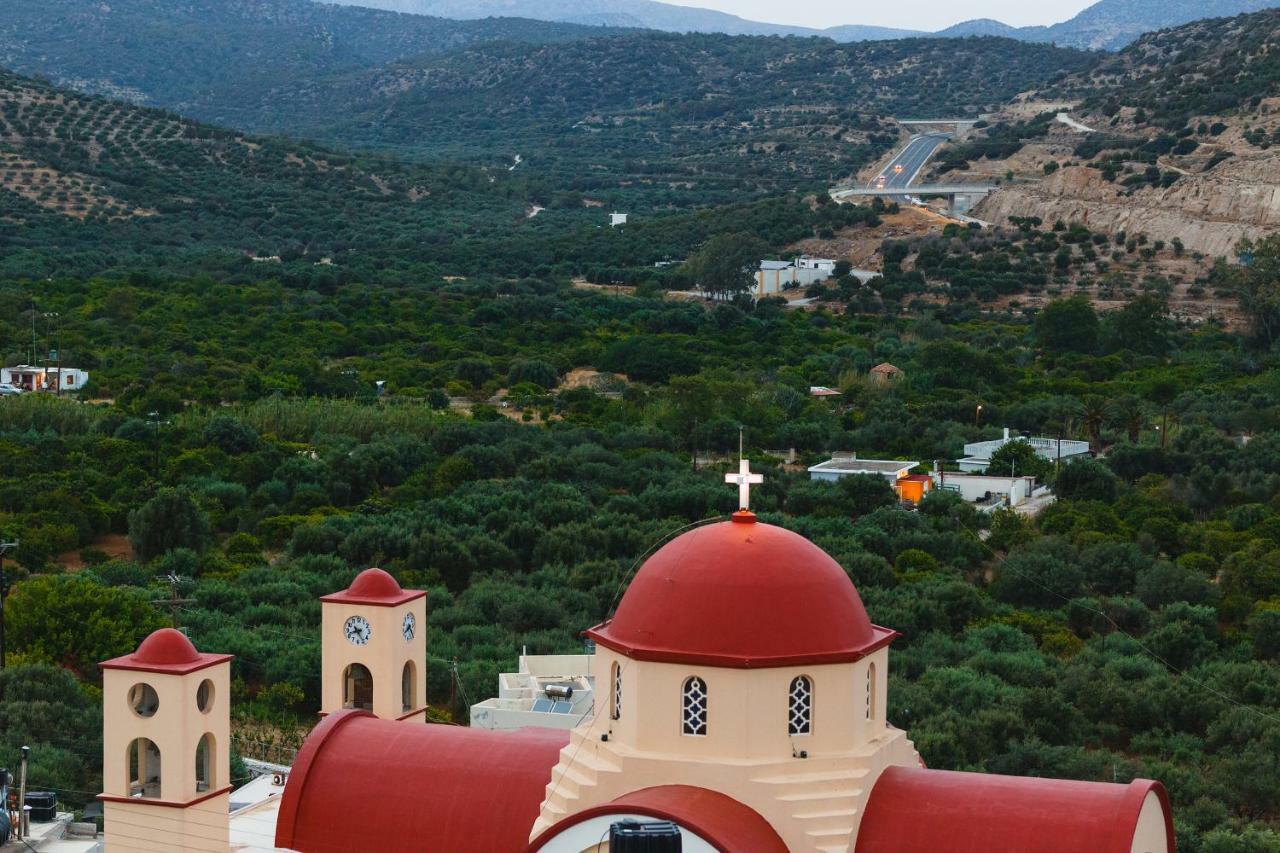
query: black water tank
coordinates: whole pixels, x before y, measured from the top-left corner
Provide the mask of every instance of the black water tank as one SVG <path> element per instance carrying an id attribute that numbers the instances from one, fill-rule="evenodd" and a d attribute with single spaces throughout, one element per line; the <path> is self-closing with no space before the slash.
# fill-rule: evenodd
<path id="1" fill-rule="evenodd" d="M 643 822 L 630 820 L 613 823 L 610 829 L 610 853 L 679 853 L 682 849 L 682 840 L 680 830 L 674 823 L 661 821 Z"/>
<path id="2" fill-rule="evenodd" d="M 56 818 L 56 808 L 57 796 L 55 792 L 48 792 L 28 791 L 26 795 L 25 804 L 31 807 L 30 818 L 31 822 L 53 822 Z"/>

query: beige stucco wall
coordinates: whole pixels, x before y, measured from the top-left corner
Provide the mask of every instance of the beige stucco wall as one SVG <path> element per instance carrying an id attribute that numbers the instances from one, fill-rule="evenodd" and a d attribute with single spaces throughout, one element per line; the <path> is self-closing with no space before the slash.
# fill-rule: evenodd
<path id="1" fill-rule="evenodd" d="M 359 663 L 368 668 L 373 678 L 373 713 L 381 719 L 398 719 L 406 715 L 402 702 L 401 678 L 405 662 L 413 662 L 415 669 L 415 711 L 426 705 L 426 634 L 427 626 L 426 597 L 421 597 L 399 606 L 389 607 L 339 602 L 322 602 L 322 713 L 333 713 L 343 708 L 343 675 L 349 665 Z M 369 642 L 363 646 L 352 645 L 345 637 L 344 628 L 347 619 L 355 615 L 363 616 L 370 623 L 371 633 Z M 406 613 L 413 613 L 417 621 L 413 641 L 406 641 L 402 634 L 402 623 Z M 416 720 L 425 720 L 425 715 L 419 715 Z"/>
<path id="2" fill-rule="evenodd" d="M 128 803 L 106 802 L 104 808 L 106 853 L 172 853 L 176 851 L 206 851 L 210 853 L 225 853 L 230 849 L 228 811 L 229 795 L 225 793 L 187 808 L 172 808 L 146 804 L 142 802 Z"/>
<path id="3" fill-rule="evenodd" d="M 556 768 L 533 837 L 573 813 L 609 802 L 627 792 L 657 785 L 690 785 L 719 791 L 752 807 L 774 826 L 792 851 L 840 850 L 850 847 L 874 781 L 887 765 L 917 766 L 918 756 L 904 733 L 885 725 L 885 702 L 888 665 L 887 648 L 851 664 L 748 670 L 638 662 L 599 646 L 597 653 L 597 712 L 595 718 L 575 731 Z M 682 692 L 687 677 L 701 677 L 708 690 L 708 731 L 704 737 L 682 734 Z M 799 674 L 813 679 L 813 731 L 807 736 L 788 735 L 789 688 Z M 611 720 L 612 664 L 621 666 L 623 697 L 621 719 Z M 866 718 L 868 669 L 876 666 L 872 720 Z"/>
<path id="4" fill-rule="evenodd" d="M 160 751 L 161 787 L 158 799 L 170 802 L 188 802 L 208 793 L 197 789 L 195 762 L 197 748 L 204 734 L 213 734 L 214 751 L 209 791 L 229 785 L 230 701 L 230 663 L 226 662 L 186 675 L 176 675 L 113 669 L 105 669 L 103 675 L 104 747 L 103 792 L 109 796 L 130 797 L 128 749 L 136 738 L 149 738 Z M 148 683 L 156 692 L 160 702 L 155 715 L 143 718 L 136 713 L 128 700 L 133 685 Z M 207 679 L 213 684 L 212 698 L 205 713 L 198 710 L 196 696 L 200 684 Z"/>
<path id="5" fill-rule="evenodd" d="M 1159 797 L 1153 792 L 1147 794 L 1140 813 L 1130 853 L 1168 853 L 1168 837 L 1164 809 Z"/>

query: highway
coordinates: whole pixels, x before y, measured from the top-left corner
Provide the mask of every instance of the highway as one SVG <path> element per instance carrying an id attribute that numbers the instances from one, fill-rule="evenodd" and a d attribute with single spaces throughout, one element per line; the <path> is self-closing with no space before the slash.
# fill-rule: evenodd
<path id="1" fill-rule="evenodd" d="M 868 188 L 877 189 L 881 187 L 881 179 L 885 188 L 908 188 L 943 144 L 952 138 L 952 134 L 943 132 L 920 134 L 912 138 L 876 178 L 868 184 Z M 903 204 L 909 204 L 910 200 L 906 194 L 897 196 L 886 196 L 887 200 L 893 201 Z"/>

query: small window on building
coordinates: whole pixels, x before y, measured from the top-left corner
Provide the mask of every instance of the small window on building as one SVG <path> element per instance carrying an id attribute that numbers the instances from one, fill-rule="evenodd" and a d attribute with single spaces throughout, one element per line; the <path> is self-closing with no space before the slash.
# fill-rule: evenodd
<path id="1" fill-rule="evenodd" d="M 611 670 L 611 679 L 612 687 L 611 708 L 610 717 L 614 720 L 619 720 L 622 712 L 622 692 L 621 667 L 617 662 L 613 662 Z"/>
<path id="2" fill-rule="evenodd" d="M 208 713 L 212 706 L 214 694 L 214 687 L 213 683 L 210 679 L 206 679 L 201 682 L 197 689 L 196 700 L 198 710 L 202 713 Z"/>
<path id="3" fill-rule="evenodd" d="M 813 686 L 811 680 L 806 676 L 798 676 L 791 682 L 789 694 L 788 735 L 810 735 L 812 727 Z"/>
<path id="4" fill-rule="evenodd" d="M 402 673 L 402 711 L 408 712 L 416 709 L 416 688 L 417 684 L 415 664 L 410 661 L 405 663 Z"/>
<path id="5" fill-rule="evenodd" d="M 708 693 L 706 684 L 701 678 L 694 676 L 687 679 L 684 684 L 682 694 L 682 728 L 683 734 L 693 736 L 705 736 L 708 731 Z"/>
<path id="6" fill-rule="evenodd" d="M 876 667 L 874 663 L 870 663 L 867 671 L 866 692 L 866 720 L 875 720 L 877 700 Z"/>
<path id="7" fill-rule="evenodd" d="M 215 757 L 215 743 L 214 736 L 210 733 L 206 733 L 198 743 L 195 758 L 196 791 L 202 793 L 211 790 L 215 787 L 215 780 L 214 771 L 216 766 Z"/>
<path id="8" fill-rule="evenodd" d="M 132 709 L 138 716 L 146 718 L 152 717 L 157 713 L 159 705 L 158 695 L 152 686 L 144 682 L 136 684 L 129 690 L 128 701 Z"/>
<path id="9" fill-rule="evenodd" d="M 159 749 L 154 742 L 146 738 L 137 738 L 129 744 L 127 750 L 126 771 L 128 775 L 127 789 L 131 798 L 159 798 L 161 794 L 161 755 Z"/>
<path id="10" fill-rule="evenodd" d="M 343 708 L 373 711 L 373 680 L 370 671 L 364 666 L 360 664 L 352 664 L 345 669 L 343 680 Z"/>

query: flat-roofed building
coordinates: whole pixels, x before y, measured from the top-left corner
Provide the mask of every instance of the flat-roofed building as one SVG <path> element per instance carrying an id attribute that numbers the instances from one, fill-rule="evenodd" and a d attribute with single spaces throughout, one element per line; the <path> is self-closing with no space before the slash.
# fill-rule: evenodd
<path id="1" fill-rule="evenodd" d="M 855 453 L 835 453 L 832 459 L 809 468 L 810 480 L 821 481 L 834 481 L 850 476 L 862 475 L 882 477 L 892 484 L 909 475 L 911 470 L 919 465 L 919 461 L 885 460 L 859 459 Z"/>

